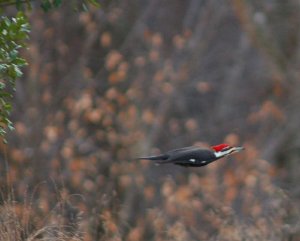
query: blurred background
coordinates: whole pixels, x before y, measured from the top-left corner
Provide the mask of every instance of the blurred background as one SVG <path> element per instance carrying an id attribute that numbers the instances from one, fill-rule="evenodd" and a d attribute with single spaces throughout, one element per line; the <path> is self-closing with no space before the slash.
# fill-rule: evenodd
<path id="1" fill-rule="evenodd" d="M 31 33 L 28 50 L 22 53 L 29 63 L 24 76 L 17 84 L 12 117 L 16 130 L 9 133 L 8 145 L 1 145 L 1 186 L 9 185 L 1 193 L 13 191 L 16 213 L 22 213 L 23 221 L 31 219 L 30 229 L 45 223 L 66 222 L 69 228 L 80 232 L 83 240 L 171 241 L 202 240 L 279 240 L 300 241 L 299 201 L 300 197 L 300 109 L 300 64 L 300 2 L 295 0 L 274 0 L 258 1 L 230 0 L 226 1 L 210 0 L 112 0 L 102 2 L 101 8 L 77 14 L 66 4 L 57 10 L 45 13 L 37 8 L 30 13 Z M 169 165 L 157 166 L 148 161 L 136 161 L 135 157 L 163 152 L 171 149 L 193 145 L 215 145 L 223 142 L 233 145 L 243 145 L 246 151 L 201 168 L 186 168 Z M 30 213 L 24 216 L 24 206 L 30 207 Z M 64 203 L 58 212 L 58 203 Z"/>

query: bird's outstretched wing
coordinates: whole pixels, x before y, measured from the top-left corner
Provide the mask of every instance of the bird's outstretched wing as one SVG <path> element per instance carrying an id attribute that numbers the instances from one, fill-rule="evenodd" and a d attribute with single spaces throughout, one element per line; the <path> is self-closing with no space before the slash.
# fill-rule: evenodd
<path id="1" fill-rule="evenodd" d="M 171 150 L 166 153 L 167 154 L 172 154 L 186 152 L 184 153 L 189 152 L 193 152 L 193 151 L 202 149 L 204 149 L 196 146 L 188 146 L 190 147 L 185 147 Z"/>
<path id="2" fill-rule="evenodd" d="M 163 154 L 155 156 L 150 156 L 137 158 L 139 159 L 143 159 L 152 160 L 160 164 L 170 163 L 175 161 L 179 161 L 181 164 L 181 161 L 185 161 L 190 158 L 194 158 L 196 157 L 198 152 L 203 150 L 203 148 L 200 148 L 196 146 L 189 146 L 191 147 L 187 147 L 171 150 Z"/>
<path id="3" fill-rule="evenodd" d="M 174 150 L 172 150 L 166 153 L 167 154 L 169 155 L 168 161 L 175 163 L 173 164 L 184 163 L 189 163 L 194 161 L 196 162 L 204 160 L 206 161 L 209 160 L 214 159 L 215 157 L 213 153 L 210 149 L 206 148 L 202 148 L 193 146 L 192 147 L 188 147 Z"/>

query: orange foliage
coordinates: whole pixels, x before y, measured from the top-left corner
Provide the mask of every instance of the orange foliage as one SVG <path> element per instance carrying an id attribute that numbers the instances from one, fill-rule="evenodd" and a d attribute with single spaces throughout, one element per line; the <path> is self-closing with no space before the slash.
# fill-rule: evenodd
<path id="1" fill-rule="evenodd" d="M 178 50 L 179 48 L 179 50 L 184 48 L 185 40 L 182 36 L 178 35 L 176 35 L 173 39 L 173 43 Z"/>
<path id="2" fill-rule="evenodd" d="M 112 37 L 110 33 L 109 32 L 106 32 L 102 33 L 102 34 L 100 38 L 101 45 L 106 48 L 110 46 L 112 41 Z"/>
<path id="3" fill-rule="evenodd" d="M 143 231 L 140 227 L 136 227 L 136 228 L 131 229 L 126 240 L 129 241 L 140 241 L 142 239 L 143 235 Z"/>
<path id="4" fill-rule="evenodd" d="M 200 93 L 205 93 L 209 92 L 212 88 L 210 84 L 209 83 L 204 81 L 200 81 L 200 83 L 199 81 L 196 87 L 197 89 Z"/>
<path id="5" fill-rule="evenodd" d="M 252 69 L 265 60 L 256 61 L 253 56 L 259 55 L 243 34 L 240 27 L 249 32 L 251 39 L 255 39 L 255 30 L 246 1 L 232 0 L 215 8 L 217 3 L 201 4 L 203 14 L 192 17 L 194 13 L 188 4 L 199 5 L 194 1 L 176 1 L 185 7 L 172 11 L 163 12 L 164 1 L 157 1 L 160 10 L 150 4 L 143 14 L 135 16 L 130 4 L 112 2 L 107 9 L 86 13 L 80 13 L 77 32 L 74 24 L 70 30 L 68 19 L 61 15 L 51 15 L 47 21 L 41 20 L 39 13 L 33 13 L 33 40 L 27 53 L 31 68 L 20 83 L 16 102 L 15 124 L 16 130 L 8 155 L 7 181 L 4 174 L 1 180 L 14 187 L 17 200 L 24 200 L 26 189 L 33 189 L 32 206 L 35 224 L 41 224 L 45 216 L 55 213 L 57 199 L 70 200 L 75 206 L 65 207 L 51 220 L 72 219 L 77 211 L 85 212 L 76 230 L 84 230 L 82 240 L 126 240 L 130 241 L 149 240 L 161 241 L 172 240 L 271 240 L 275 237 L 284 236 L 289 214 L 289 200 L 272 180 L 278 175 L 277 167 L 260 158 L 261 152 L 257 143 L 265 143 L 279 123 L 285 124 L 288 118 L 280 100 L 285 97 L 284 83 L 278 81 L 257 83 L 252 75 L 247 76 L 245 68 L 261 81 L 271 70 L 265 71 L 264 75 L 257 74 L 268 65 L 263 63 L 259 71 Z M 170 165 L 155 166 L 152 161 L 136 160 L 135 157 L 147 153 L 157 153 L 168 148 L 193 144 L 206 147 L 219 140 L 234 146 L 242 145 L 246 148 L 244 152 L 218 161 L 202 168 L 186 168 Z M 153 13 L 157 18 L 154 23 L 183 10 L 184 21 L 183 25 L 173 26 L 180 14 L 172 21 L 161 22 L 162 26 L 147 26 Z M 16 203 L 15 212 L 19 217 L 26 205 Z M 46 187 L 34 189 L 37 184 L 46 180 Z M 229 29 L 233 34 L 227 35 L 227 24 L 232 24 Z M 262 130 L 268 129 L 267 133 L 258 133 L 257 129 Z M 160 13 L 158 17 L 152 12 L 152 8 Z M 219 11 L 221 15 L 214 19 L 214 14 Z M 1 143 L 0 150 L 5 153 L 5 148 Z M 203 19 L 192 24 L 192 19 Z M 50 20 L 61 24 L 50 25 Z M 123 35 L 130 28 L 130 34 Z M 5 164 L 0 170 L 5 172 Z M 139 22 L 132 21 L 137 17 Z"/>
<path id="6" fill-rule="evenodd" d="M 121 61 L 123 57 L 118 51 L 114 50 L 115 51 L 111 51 L 106 58 L 106 64 L 105 64 L 107 69 L 110 70 L 114 69 Z"/>
<path id="7" fill-rule="evenodd" d="M 281 122 L 285 121 L 285 116 L 281 109 L 271 101 L 267 100 L 262 105 L 259 111 L 250 115 L 248 119 L 249 121 L 254 123 L 260 121 L 270 118 L 270 117 L 273 118 L 278 121 Z"/>

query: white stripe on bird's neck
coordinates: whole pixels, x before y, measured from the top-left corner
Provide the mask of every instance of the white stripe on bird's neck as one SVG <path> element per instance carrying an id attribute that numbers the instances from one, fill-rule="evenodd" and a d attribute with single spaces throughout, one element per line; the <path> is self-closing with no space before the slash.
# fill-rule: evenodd
<path id="1" fill-rule="evenodd" d="M 227 155 L 231 153 L 232 149 L 229 149 L 224 151 L 214 152 L 214 153 L 217 159 L 218 158 L 219 158 Z"/>

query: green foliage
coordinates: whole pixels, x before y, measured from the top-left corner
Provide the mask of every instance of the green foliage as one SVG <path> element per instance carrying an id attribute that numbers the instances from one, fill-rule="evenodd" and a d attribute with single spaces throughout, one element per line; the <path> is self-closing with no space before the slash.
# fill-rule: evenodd
<path id="1" fill-rule="evenodd" d="M 22 76 L 21 66 L 22 67 L 27 64 L 25 60 L 19 56 L 19 52 L 20 48 L 26 47 L 26 39 L 28 38 L 28 34 L 30 30 L 29 24 L 27 19 L 22 12 L 19 12 L 16 17 L 11 18 L 5 17 L 0 17 L 0 86 L 0 136 L 4 137 L 6 132 L 5 128 L 13 129 L 12 123 L 9 119 L 9 115 L 12 109 L 11 102 L 12 95 L 11 93 L 15 88 L 15 83 L 16 79 Z"/>
<path id="2" fill-rule="evenodd" d="M 72 5 L 74 9 L 79 10 L 88 10 L 88 5 L 94 6 L 96 7 L 100 7 L 100 5 L 97 0 L 72 0 Z M 46 12 L 50 10 L 55 8 L 60 7 L 63 1 L 61 0 L 42 0 L 41 6 L 44 11 Z"/>
<path id="3" fill-rule="evenodd" d="M 46 12 L 51 11 L 49 10 L 55 9 L 61 6 L 63 2 L 71 2 L 72 7 L 77 10 L 88 10 L 88 6 L 100 7 L 100 5 L 99 0 L 48 0 L 41 0 L 40 3 L 40 7 Z M 30 9 L 32 8 L 32 0 L 18 0 L 14 1 L 10 0 L 0 0 L 0 9 L 9 6 L 13 6 L 13 5 L 19 10 L 24 10 L 25 8 Z"/>
<path id="4" fill-rule="evenodd" d="M 27 19 L 24 14 L 24 9 L 32 9 L 32 0 L 0 0 L 0 11 L 3 11 L 5 7 L 14 6 L 20 11 L 15 18 L 1 17 L 0 20 L 0 136 L 4 138 L 6 133 L 5 128 L 13 129 L 12 122 L 8 119 L 12 108 L 11 103 L 12 96 L 11 91 L 15 89 L 15 83 L 16 79 L 22 76 L 21 66 L 22 67 L 27 64 L 25 60 L 19 56 L 19 52 L 20 48 L 24 48 L 26 45 L 25 41 L 28 37 L 28 34 L 30 30 L 30 26 Z M 72 7 L 77 10 L 88 10 L 88 6 L 101 7 L 97 0 L 71 0 Z M 40 6 L 45 12 L 60 7 L 64 0 L 41 0 Z"/>
<path id="5" fill-rule="evenodd" d="M 52 8 L 56 8 L 60 6 L 62 2 L 62 0 L 43 0 L 41 4 L 42 9 L 46 12 L 50 10 Z"/>

